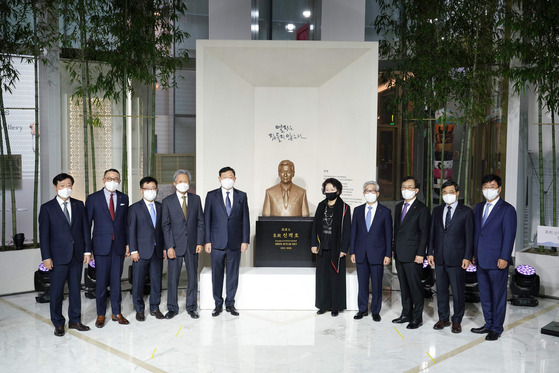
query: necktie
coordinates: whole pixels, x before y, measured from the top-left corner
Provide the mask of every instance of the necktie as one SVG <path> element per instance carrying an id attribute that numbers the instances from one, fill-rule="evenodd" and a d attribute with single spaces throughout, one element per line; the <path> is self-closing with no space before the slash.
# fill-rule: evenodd
<path id="1" fill-rule="evenodd" d="M 114 193 L 111 193 L 110 196 L 109 209 L 112 220 L 114 220 L 115 216 L 115 207 L 114 203 L 113 196 Z"/>
<path id="2" fill-rule="evenodd" d="M 63 210 L 65 215 L 68 222 L 68 224 L 72 225 L 71 224 L 71 221 L 69 213 L 67 206 L 68 202 L 66 201 L 62 204 L 64 204 L 64 210 Z"/>
<path id="3" fill-rule="evenodd" d="M 401 223 L 402 223 L 407 212 L 409 205 L 408 203 L 404 203 L 404 207 L 401 214 Z"/>
<path id="4" fill-rule="evenodd" d="M 154 227 L 156 227 L 156 213 L 154 208 L 154 204 L 152 203 L 149 204 L 150 208 L 150 214 L 152 222 Z"/>
<path id="5" fill-rule="evenodd" d="M 187 209 L 186 196 L 182 196 L 182 210 L 185 218 L 186 220 L 187 214 Z"/>
<path id="6" fill-rule="evenodd" d="M 482 227 L 484 226 L 490 211 L 491 203 L 487 203 L 485 209 L 482 219 Z"/>
<path id="7" fill-rule="evenodd" d="M 371 226 L 372 220 L 372 216 L 371 209 L 372 211 L 372 206 L 368 206 L 368 210 L 366 215 L 366 219 L 367 231 L 369 231 Z"/>
<path id="8" fill-rule="evenodd" d="M 226 192 L 226 211 L 228 216 L 230 216 L 232 208 L 231 206 L 231 202 L 229 197 L 229 193 L 231 192 Z"/>
<path id="9" fill-rule="evenodd" d="M 452 207 L 449 205 L 447 209 L 447 213 L 446 213 L 444 229 L 446 230 L 447 229 L 451 219 L 451 213 Z"/>

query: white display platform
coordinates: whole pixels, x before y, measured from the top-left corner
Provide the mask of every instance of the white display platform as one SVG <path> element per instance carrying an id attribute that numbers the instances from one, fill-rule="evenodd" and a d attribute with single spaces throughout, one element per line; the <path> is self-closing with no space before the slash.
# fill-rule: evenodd
<path id="1" fill-rule="evenodd" d="M 239 284 L 235 304 L 237 309 L 262 310 L 316 310 L 315 303 L 315 268 L 279 267 L 240 267 Z M 205 266 L 200 275 L 200 309 L 213 309 L 215 305 L 212 293 L 211 268 Z M 347 310 L 357 310 L 357 295 L 358 289 L 356 269 L 347 269 L 346 283 L 347 291 Z M 222 296 L 225 298 L 225 288 Z"/>

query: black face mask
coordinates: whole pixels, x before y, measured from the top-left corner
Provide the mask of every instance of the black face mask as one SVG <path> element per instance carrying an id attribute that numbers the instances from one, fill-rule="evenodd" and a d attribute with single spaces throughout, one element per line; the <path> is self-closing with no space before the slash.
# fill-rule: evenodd
<path id="1" fill-rule="evenodd" d="M 335 200 L 337 198 L 338 194 L 337 192 L 329 192 L 325 193 L 326 198 L 330 201 Z"/>

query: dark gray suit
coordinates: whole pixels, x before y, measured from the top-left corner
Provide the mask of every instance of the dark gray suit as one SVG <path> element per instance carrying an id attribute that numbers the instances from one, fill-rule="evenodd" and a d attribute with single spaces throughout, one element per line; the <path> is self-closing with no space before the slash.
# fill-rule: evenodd
<path id="1" fill-rule="evenodd" d="M 172 259 L 168 259 L 168 288 L 167 307 L 169 311 L 178 312 L 178 286 L 183 259 L 184 260 L 187 273 L 187 279 L 188 283 L 187 288 L 186 311 L 197 311 L 198 270 L 198 255 L 196 252 L 196 245 L 204 245 L 204 236 L 205 232 L 204 219 L 200 198 L 198 195 L 191 193 L 186 193 L 187 199 L 187 217 L 185 218 L 176 192 L 173 194 L 165 198 L 162 203 L 162 225 L 166 249 L 174 248 L 176 253 L 176 258 Z"/>

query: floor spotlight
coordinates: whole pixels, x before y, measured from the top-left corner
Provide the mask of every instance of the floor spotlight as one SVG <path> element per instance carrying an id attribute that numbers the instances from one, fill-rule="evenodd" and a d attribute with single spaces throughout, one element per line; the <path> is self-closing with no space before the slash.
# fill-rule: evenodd
<path id="1" fill-rule="evenodd" d="M 465 284 L 465 302 L 476 303 L 480 301 L 480 300 L 477 276 L 477 265 L 470 264 L 466 269 Z"/>
<path id="2" fill-rule="evenodd" d="M 509 300 L 513 306 L 524 306 L 535 307 L 540 303 L 534 298 L 539 294 L 540 286 L 540 279 L 533 267 L 526 265 L 520 265 L 515 268 L 515 271 L 511 278 L 510 289 L 513 296 Z"/>
<path id="3" fill-rule="evenodd" d="M 35 291 L 39 292 L 39 295 L 35 298 L 37 303 L 50 303 L 50 271 L 45 267 L 43 263 L 41 263 L 38 268 L 34 275 L 34 281 Z"/>

